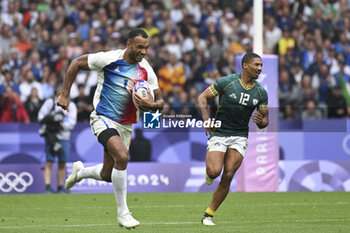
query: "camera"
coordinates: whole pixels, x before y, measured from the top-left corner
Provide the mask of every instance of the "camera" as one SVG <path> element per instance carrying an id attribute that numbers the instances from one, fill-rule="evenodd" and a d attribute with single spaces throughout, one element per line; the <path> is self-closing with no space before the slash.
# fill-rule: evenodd
<path id="1" fill-rule="evenodd" d="M 64 117 L 63 113 L 61 112 L 54 112 L 44 117 L 44 119 L 40 122 L 39 135 L 45 138 L 46 142 L 50 147 L 50 152 L 53 154 L 58 154 L 60 151 L 62 147 L 57 137 L 58 133 L 62 130 L 61 122 L 63 121 Z"/>

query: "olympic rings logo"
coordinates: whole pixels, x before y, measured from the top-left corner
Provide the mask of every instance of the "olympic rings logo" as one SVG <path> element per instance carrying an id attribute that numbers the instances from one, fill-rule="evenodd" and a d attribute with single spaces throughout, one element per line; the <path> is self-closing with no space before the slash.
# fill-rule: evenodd
<path id="1" fill-rule="evenodd" d="M 22 172 L 18 175 L 14 172 L 10 172 L 5 175 L 1 173 L 0 174 L 0 191 L 7 193 L 12 191 L 13 189 L 17 192 L 24 192 L 29 186 L 33 184 L 33 177 L 30 173 L 26 172 Z"/>

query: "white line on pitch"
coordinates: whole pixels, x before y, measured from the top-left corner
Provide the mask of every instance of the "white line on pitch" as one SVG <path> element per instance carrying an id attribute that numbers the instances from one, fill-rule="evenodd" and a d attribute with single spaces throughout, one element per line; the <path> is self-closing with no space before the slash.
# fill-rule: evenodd
<path id="1" fill-rule="evenodd" d="M 307 222 L 349 222 L 350 220 L 350 219 L 341 218 L 339 219 L 306 219 L 284 220 L 254 220 L 238 221 L 241 223 L 247 223 L 245 224 L 254 223 L 284 223 Z M 78 228 L 85 227 L 110 226 L 112 226 L 116 225 L 117 227 L 117 223 L 113 224 L 107 223 L 105 224 L 69 224 L 71 225 L 66 224 L 44 225 L 35 225 L 13 226 L 0 226 L 0 229 L 14 229 L 35 228 L 59 227 L 80 227 Z M 200 225 L 200 221 L 197 221 L 193 222 L 151 222 L 141 223 L 141 225 Z M 221 221 L 223 222 L 218 221 L 217 224 L 231 224 L 236 222 L 230 221 Z"/>
<path id="2" fill-rule="evenodd" d="M 255 206 L 253 207 L 260 206 L 316 206 L 337 205 L 350 205 L 350 202 L 327 202 L 329 203 L 321 202 L 323 203 L 317 202 L 303 203 L 299 202 L 301 203 L 260 203 L 248 204 L 241 203 L 233 204 L 232 206 L 238 207 L 243 206 L 243 207 L 250 206 Z M 169 205 L 166 204 L 162 205 L 129 205 L 130 208 L 166 208 L 189 208 L 187 207 L 193 208 L 191 207 L 198 208 L 205 206 L 201 204 L 191 205 Z M 4 207 L 6 208 L 1 208 L 1 210 L 24 210 L 28 209 L 35 210 L 44 210 L 49 208 L 36 207 L 32 208 L 30 207 L 26 208 L 22 207 L 18 208 L 8 208 Z M 110 209 L 110 207 L 98 207 L 95 206 L 91 207 L 84 207 L 81 209 Z M 77 209 L 77 207 L 62 207 L 62 209 Z"/>

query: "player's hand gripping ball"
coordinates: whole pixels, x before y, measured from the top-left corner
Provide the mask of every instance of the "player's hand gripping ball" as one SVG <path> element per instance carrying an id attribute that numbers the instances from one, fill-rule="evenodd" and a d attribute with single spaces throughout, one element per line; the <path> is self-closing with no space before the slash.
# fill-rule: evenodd
<path id="1" fill-rule="evenodd" d="M 148 110 L 146 109 L 145 109 L 140 106 L 135 102 L 135 98 L 134 97 L 136 92 L 142 99 L 147 99 L 149 94 L 151 97 L 152 101 L 154 101 L 154 96 L 153 89 L 152 91 L 148 82 L 144 80 L 141 80 L 136 83 L 133 89 L 133 96 L 132 94 L 134 105 L 138 108 L 139 108 L 143 110 Z"/>

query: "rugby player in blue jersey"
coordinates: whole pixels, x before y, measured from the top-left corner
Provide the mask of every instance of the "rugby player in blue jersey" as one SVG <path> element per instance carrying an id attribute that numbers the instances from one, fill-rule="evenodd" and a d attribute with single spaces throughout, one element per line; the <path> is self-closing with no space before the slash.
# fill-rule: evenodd
<path id="1" fill-rule="evenodd" d="M 135 29 L 129 32 L 126 44 L 127 49 L 83 55 L 72 61 L 67 71 L 64 84 L 64 90 L 58 98 L 57 104 L 63 108 L 68 110 L 69 97 L 71 86 L 80 70 L 98 70 L 98 81 L 93 102 L 94 110 L 91 114 L 90 119 L 90 123 L 93 133 L 98 140 L 104 147 L 104 153 L 103 164 L 84 168 L 83 163 L 79 161 L 74 163 L 72 173 L 67 179 L 65 184 L 67 191 L 71 188 L 78 182 L 86 178 L 92 178 L 98 180 L 102 180 L 113 183 L 114 193 L 116 198 L 118 214 L 118 221 L 120 225 L 129 228 L 138 226 L 140 222 L 133 218 L 128 208 L 126 199 L 127 191 L 127 175 L 126 171 L 128 160 L 128 150 L 132 132 L 132 124 L 137 122 L 138 118 L 138 109 L 136 108 L 132 99 L 132 91 L 136 82 L 142 80 L 146 80 L 149 84 L 154 93 L 154 102 L 151 97 L 145 98 L 135 95 L 134 100 L 136 104 L 144 109 L 153 110 L 161 109 L 163 105 L 162 95 L 158 85 L 157 77 L 152 68 L 145 58 L 149 44 L 149 38 L 146 32 L 141 29 Z"/>

